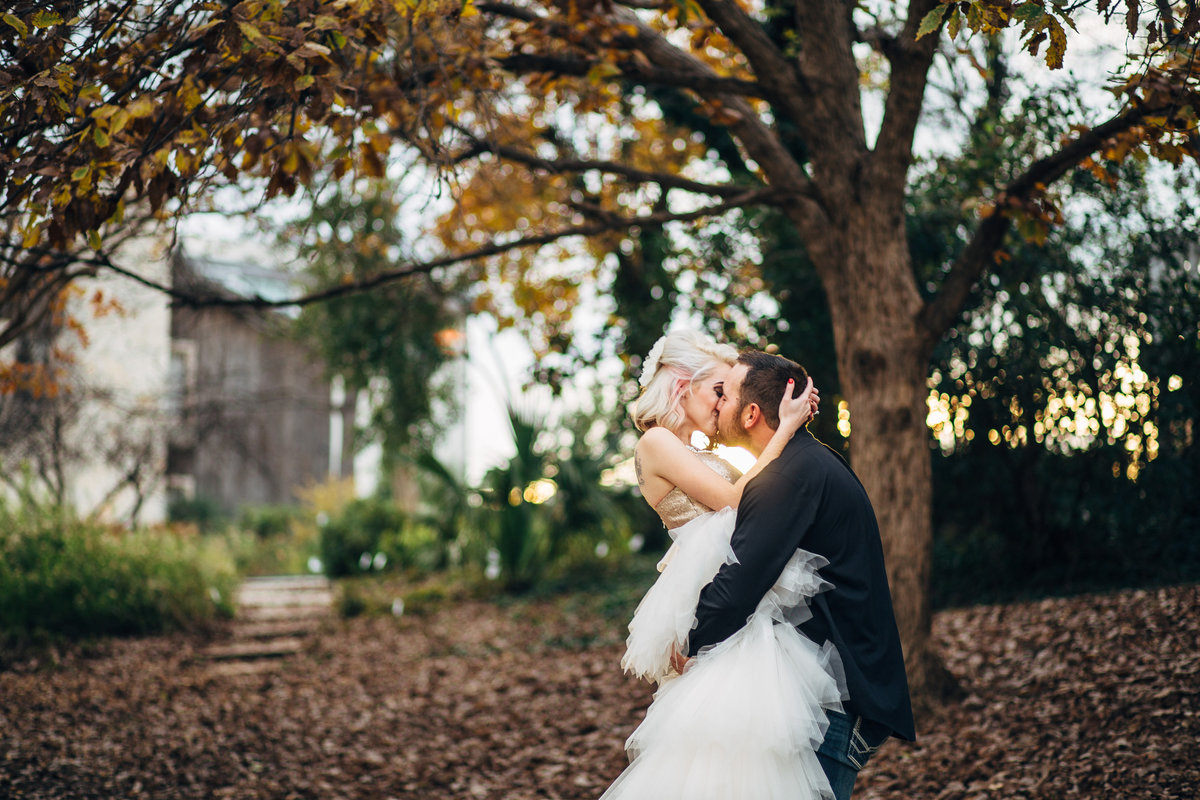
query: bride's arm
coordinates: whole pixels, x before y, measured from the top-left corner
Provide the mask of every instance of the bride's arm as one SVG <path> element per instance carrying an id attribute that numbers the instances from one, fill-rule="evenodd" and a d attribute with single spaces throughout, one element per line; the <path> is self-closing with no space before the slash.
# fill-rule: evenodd
<path id="1" fill-rule="evenodd" d="M 746 484 L 782 452 L 784 447 L 798 429 L 811 417 L 817 394 L 810 380 L 805 390 L 799 397 L 791 398 L 790 384 L 780 405 L 780 425 L 755 463 L 737 482 L 731 484 L 707 466 L 670 431 L 660 428 L 650 428 L 638 442 L 637 453 L 643 478 L 657 479 L 658 497 L 650 504 L 655 505 L 673 487 L 677 487 L 692 498 L 711 508 L 737 507 Z M 643 493 L 647 494 L 650 485 L 643 485 Z"/>
<path id="2" fill-rule="evenodd" d="M 759 474 L 765 466 L 778 457 L 793 436 L 815 413 L 817 401 L 817 392 L 810 376 L 804 391 L 797 398 L 792 398 L 793 381 L 789 378 L 778 412 L 780 424 L 755 462 L 733 485 L 737 492 L 737 500 L 740 501 L 742 489 L 751 479 Z M 736 501 L 732 506 L 736 508 Z"/>

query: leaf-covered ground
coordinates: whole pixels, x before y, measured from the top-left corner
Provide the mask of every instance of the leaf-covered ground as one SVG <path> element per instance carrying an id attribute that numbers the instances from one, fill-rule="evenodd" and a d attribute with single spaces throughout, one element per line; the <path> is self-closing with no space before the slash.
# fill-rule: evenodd
<path id="1" fill-rule="evenodd" d="M 331 625 L 275 673 L 218 678 L 196 657 L 203 643 L 187 636 L 111 642 L 90 653 L 72 653 L 53 666 L 18 664 L 0 673 L 0 798 L 420 798 L 595 798 L 624 766 L 622 743 L 649 701 L 650 689 L 620 675 L 621 631 L 586 602 L 561 600 L 498 606 L 472 601 L 422 617 L 360 619 Z M 1196 750 L 1200 731 L 1200 587 L 1191 586 L 947 611 L 936 616 L 936 632 L 952 670 L 962 680 L 968 699 L 925 728 L 917 745 L 888 744 L 863 773 L 855 799 L 1112 798 L 1194 798 L 1200 795 Z"/>

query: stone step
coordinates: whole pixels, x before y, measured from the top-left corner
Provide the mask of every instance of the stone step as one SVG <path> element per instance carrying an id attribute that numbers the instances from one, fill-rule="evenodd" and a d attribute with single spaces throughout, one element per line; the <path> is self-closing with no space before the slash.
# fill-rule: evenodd
<path id="1" fill-rule="evenodd" d="M 239 590 L 235 595 L 235 601 L 238 606 L 279 607 L 319 605 L 332 605 L 334 598 L 333 592 L 328 590 L 308 590 L 295 592 L 254 590 Z"/>
<path id="2" fill-rule="evenodd" d="M 276 575 L 272 576 L 258 576 L 247 578 L 243 581 L 242 586 L 250 588 L 255 588 L 263 586 L 278 587 L 284 587 L 296 589 L 310 588 L 329 589 L 331 585 L 327 577 L 317 575 Z"/>
<path id="3" fill-rule="evenodd" d="M 315 617 L 304 619 L 282 619 L 278 621 L 244 622 L 234 624 L 232 632 L 233 637 L 240 640 L 253 639 L 264 639 L 303 635 L 313 633 L 319 628 L 321 618 Z"/>
<path id="4" fill-rule="evenodd" d="M 275 639 L 225 643 L 208 647 L 201 652 L 203 657 L 214 661 L 275 659 L 298 653 L 303 648 L 304 640 L 296 637 L 282 637 Z"/>
<path id="5" fill-rule="evenodd" d="M 332 607 L 328 604 L 318 605 L 262 606 L 250 606 L 239 609 L 238 620 L 259 622 L 287 620 L 309 620 L 322 619 L 328 617 L 332 614 Z"/>
<path id="6" fill-rule="evenodd" d="M 291 576 L 269 576 L 247 579 L 239 587 L 235 595 L 238 612 L 231 630 L 231 640 L 209 646 L 199 656 L 210 663 L 205 672 L 213 677 L 234 677 L 260 674 L 277 668 L 283 658 L 300 652 L 307 637 L 320 627 L 322 620 L 332 616 L 335 596 L 331 583 L 322 576 L 295 575 Z"/>
<path id="7" fill-rule="evenodd" d="M 277 670 L 280 661 L 272 659 L 246 661 L 242 660 L 230 661 L 217 661 L 208 665 L 205 670 L 206 675 L 210 677 L 238 677 L 259 675 Z"/>

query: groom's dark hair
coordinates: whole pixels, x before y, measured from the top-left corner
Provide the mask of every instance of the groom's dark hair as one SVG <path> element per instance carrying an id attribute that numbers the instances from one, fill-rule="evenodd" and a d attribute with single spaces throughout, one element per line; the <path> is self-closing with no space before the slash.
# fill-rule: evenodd
<path id="1" fill-rule="evenodd" d="M 799 364 L 786 358 L 757 350 L 747 349 L 739 353 L 737 363 L 745 365 L 748 369 L 740 390 L 738 415 L 750 402 L 758 405 L 768 426 L 774 430 L 779 428 L 779 407 L 789 379 L 795 379 L 792 397 L 796 397 L 804 391 L 808 377 L 806 370 Z"/>

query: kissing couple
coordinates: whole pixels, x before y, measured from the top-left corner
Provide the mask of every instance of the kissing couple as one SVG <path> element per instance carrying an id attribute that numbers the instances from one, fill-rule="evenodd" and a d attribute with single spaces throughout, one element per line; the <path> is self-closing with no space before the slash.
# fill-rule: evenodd
<path id="1" fill-rule="evenodd" d="M 819 394 L 802 366 L 785 358 L 751 349 L 739 352 L 696 331 L 676 331 L 661 338 L 644 361 L 633 416 L 641 435 L 635 450 L 636 477 L 643 497 L 657 511 L 673 540 L 656 580 L 633 614 L 622 665 L 626 671 L 659 684 L 643 720 L 625 743 L 631 763 L 602 796 L 602 800 L 849 800 L 858 771 L 889 737 L 916 738 L 901 647 L 891 602 L 876 516 L 863 486 L 840 455 L 813 437 L 804 426 L 818 412 Z M 758 458 L 744 475 L 713 452 L 691 446 L 695 431 L 718 443 L 745 448 Z"/>

